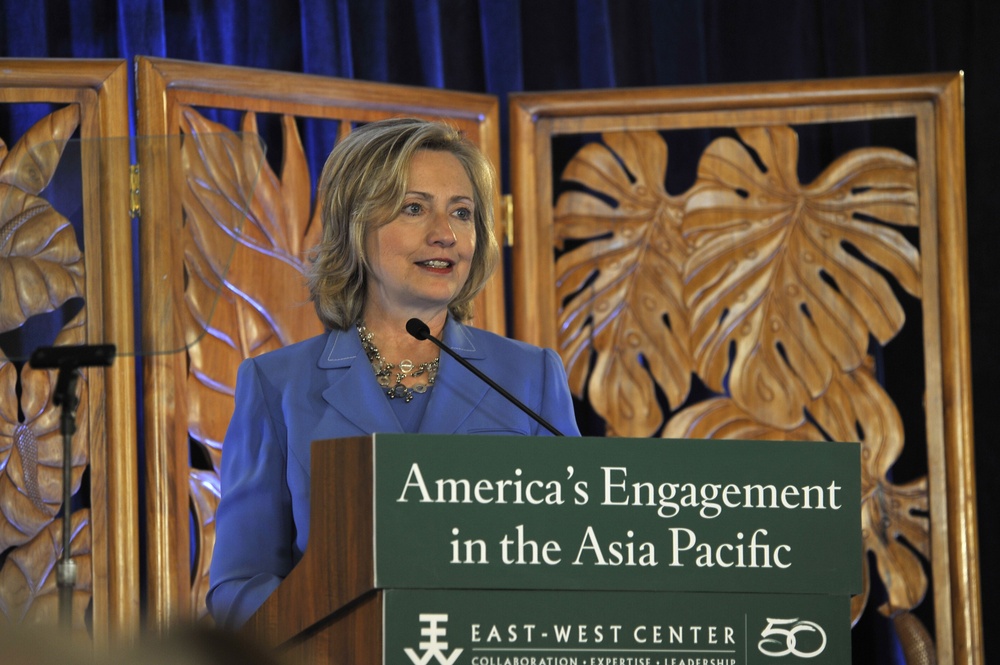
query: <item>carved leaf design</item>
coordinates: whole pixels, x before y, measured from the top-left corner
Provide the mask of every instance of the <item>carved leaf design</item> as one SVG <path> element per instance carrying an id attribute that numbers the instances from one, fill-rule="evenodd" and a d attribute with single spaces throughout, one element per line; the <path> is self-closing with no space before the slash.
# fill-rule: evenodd
<path id="1" fill-rule="evenodd" d="M 57 373 L 25 366 L 20 368 L 0 357 L 0 552 L 9 552 L 0 571 L 0 615 L 9 622 L 55 623 L 58 613 L 58 597 L 53 570 L 60 551 L 62 521 L 53 522 L 62 501 L 63 444 L 59 429 L 59 411 L 50 400 Z M 34 315 L 52 311 L 71 298 L 83 294 L 84 262 L 71 224 L 38 195 L 48 185 L 60 161 L 66 143 L 79 125 L 79 106 L 71 104 L 36 123 L 8 152 L 0 141 L 0 331 L 14 330 Z M 89 512 L 82 510 L 72 516 L 74 557 L 79 556 L 77 583 L 73 598 L 73 623 L 82 628 L 85 610 L 91 598 Z M 78 492 L 89 453 L 82 430 L 72 439 L 72 493 Z M 55 344 L 78 344 L 84 340 L 85 308 L 58 334 Z M 88 398 L 84 380 L 77 383 L 79 410 L 86 411 Z"/>
<path id="2" fill-rule="evenodd" d="M 702 154 L 696 184 L 681 197 L 661 202 L 667 151 L 659 135 L 651 132 L 604 136 L 606 146 L 591 143 L 577 154 L 563 176 L 591 190 L 562 195 L 556 207 L 557 247 L 569 247 L 557 264 L 561 303 L 560 348 L 577 396 L 587 387 L 595 410 L 608 421 L 608 433 L 647 435 L 656 422 L 654 395 L 636 385 L 662 361 L 691 369 L 718 396 L 684 407 L 667 421 L 663 437 L 862 441 L 862 519 L 865 551 L 872 554 L 889 596 L 879 611 L 894 616 L 921 603 L 928 583 L 921 557 L 930 557 L 927 478 L 896 485 L 889 475 L 904 446 L 903 424 L 894 404 L 875 379 L 868 350 L 871 338 L 886 345 L 904 325 L 904 315 L 891 281 L 914 296 L 921 297 L 920 254 L 897 227 L 918 226 L 917 174 L 914 159 L 891 149 L 872 148 L 853 151 L 834 161 L 812 184 L 800 185 L 797 174 L 798 136 L 788 127 L 739 129 L 739 139 L 718 139 Z M 680 321 L 691 346 L 670 354 L 641 336 L 631 338 L 646 360 L 638 366 L 618 350 L 630 347 L 614 328 L 616 317 L 631 325 L 636 313 L 628 307 L 629 272 L 613 260 L 627 261 L 632 272 L 659 270 L 657 277 L 681 275 L 684 289 L 656 295 L 673 332 Z M 852 617 L 859 619 L 871 591 L 868 553 L 863 560 L 864 590 L 852 600 Z M 643 254 L 628 243 L 633 238 L 642 243 L 670 242 L 670 251 Z M 658 204 L 668 207 L 667 224 L 653 224 Z M 618 388 L 625 396 L 609 407 L 609 394 Z M 622 422 L 637 418 L 638 427 Z"/>
<path id="3" fill-rule="evenodd" d="M 304 252 L 319 241 L 318 211 L 310 218 L 311 183 L 308 165 L 293 116 L 282 117 L 284 158 L 280 180 L 265 160 L 257 134 L 256 116 L 249 112 L 244 118 L 241 136 L 187 108 L 183 114 L 185 187 L 183 202 L 188 233 L 185 238 L 185 264 L 188 276 L 185 295 L 192 331 L 204 330 L 208 333 L 189 349 L 188 408 L 190 436 L 204 447 L 212 459 L 214 471 L 192 471 L 189 481 L 195 516 L 198 556 L 192 582 L 192 612 L 204 615 L 211 553 L 214 545 L 214 518 L 219 496 L 218 474 L 224 434 L 233 410 L 233 396 L 237 367 L 243 359 L 322 332 L 306 289 Z"/>
<path id="4" fill-rule="evenodd" d="M 813 391 L 806 393 L 808 400 L 822 393 L 836 370 L 849 372 L 865 355 L 869 332 L 884 343 L 902 327 L 902 311 L 888 283 L 869 263 L 880 265 L 911 293 L 920 295 L 919 253 L 903 236 L 885 224 L 916 225 L 915 169 L 912 159 L 893 150 L 869 149 L 851 152 L 835 162 L 812 185 L 799 186 L 795 174 L 797 140 L 791 128 L 743 129 L 746 146 L 728 138 L 713 142 L 702 160 L 699 181 L 686 196 L 683 232 L 696 246 L 686 264 L 687 294 L 700 326 L 701 341 L 714 341 L 714 356 L 700 347 L 700 370 L 708 363 L 711 386 L 724 394 L 723 381 L 729 376 L 727 343 L 740 316 L 758 325 L 761 313 L 779 313 L 785 318 L 771 317 L 771 330 L 760 335 L 773 343 L 769 346 L 758 342 L 753 351 L 768 347 L 774 366 L 800 372 Z M 562 195 L 556 209 L 558 246 L 569 240 L 583 242 L 563 255 L 558 266 L 560 296 L 569 303 L 560 319 L 564 354 L 575 392 L 580 395 L 588 377 L 582 354 L 597 336 L 578 332 L 594 320 L 595 303 L 609 290 L 597 290 L 612 281 L 599 270 L 609 262 L 603 249 L 623 246 L 610 219 L 646 222 L 655 204 L 642 199 L 652 181 L 661 197 L 667 151 L 660 136 L 652 132 L 605 135 L 618 154 L 597 144 L 586 145 L 568 166 L 563 178 L 581 183 L 619 204 L 613 207 L 597 197 L 579 191 Z M 818 266 L 804 271 L 788 247 L 807 250 L 798 253 Z M 789 422 L 771 423 L 776 427 L 802 423 L 803 398 Z M 775 335 L 773 328 L 789 322 L 796 324 L 786 340 Z M 741 247 L 747 257 L 760 260 L 737 271 Z M 627 312 L 604 304 L 604 321 Z M 822 352 L 818 361 L 804 352 L 818 343 Z M 687 303 L 671 308 L 683 322 Z M 849 300 L 869 306 L 855 309 L 841 307 Z M 820 339 L 817 329 L 832 327 L 835 332 Z M 762 381 L 760 393 L 775 395 L 767 389 L 773 381 Z M 686 259 L 682 252 L 667 268 L 674 268 Z M 705 315 L 710 308 L 728 328 Z M 634 416 L 635 409 L 623 409 L 619 413 Z M 733 295 L 733 289 L 747 285 L 751 287 Z M 651 154 L 650 169 L 641 160 Z M 752 391 L 734 391 L 735 399 Z"/>
<path id="5" fill-rule="evenodd" d="M 44 200 L 0 183 L 0 242 L 0 333 L 20 326 L 31 316 L 52 311 L 71 298 L 81 296 L 84 268 L 75 233 L 70 223 Z"/>
<path id="6" fill-rule="evenodd" d="M 859 594 L 852 596 L 850 608 L 851 614 L 851 625 L 853 629 L 862 616 L 867 605 L 871 590 L 871 582 L 869 560 L 867 554 L 862 554 L 862 590 Z"/>
<path id="7" fill-rule="evenodd" d="M 814 426 L 808 422 L 792 430 L 779 430 L 763 422 L 744 410 L 729 397 L 717 397 L 704 400 L 691 405 L 674 414 L 664 429 L 662 438 L 758 440 L 809 441 L 823 440 L 823 434 Z"/>
<path id="8" fill-rule="evenodd" d="M 887 588 L 888 600 L 878 609 L 887 616 L 917 607 L 924 598 L 928 582 L 919 554 L 926 559 L 930 556 L 927 479 L 923 478 L 899 486 L 889 480 L 889 473 L 903 449 L 903 424 L 895 405 L 873 376 L 871 357 L 851 375 L 839 374 L 827 392 L 812 404 L 809 411 L 822 431 L 809 422 L 790 431 L 777 430 L 744 410 L 727 398 L 714 398 L 692 405 L 677 413 L 668 423 L 663 436 L 669 438 L 717 438 L 759 440 L 821 440 L 827 437 L 839 441 L 860 441 L 862 448 L 862 533 L 864 550 L 875 555 L 880 577 Z M 870 580 L 865 555 L 864 592 L 851 604 L 856 621 L 868 597 Z"/>
<path id="9" fill-rule="evenodd" d="M 562 176 L 614 201 L 615 206 L 588 192 L 572 191 L 559 196 L 554 215 L 557 244 L 561 249 L 569 241 L 577 243 L 556 260 L 557 294 L 559 301 L 559 349 L 567 369 L 572 392 L 581 398 L 587 389 L 591 403 L 617 436 L 648 436 L 657 430 L 664 420 L 654 393 L 658 384 L 673 406 L 682 403 L 689 392 L 691 364 L 688 358 L 688 325 L 682 294 L 686 245 L 680 233 L 682 200 L 667 194 L 664 185 L 667 163 L 667 145 L 656 132 L 624 132 L 603 134 L 604 145 L 593 143 L 582 148 L 567 166 Z M 591 354 L 597 354 L 592 372 L 590 368 Z"/>
<path id="10" fill-rule="evenodd" d="M 41 532 L 28 544 L 13 551 L 0 569 L 0 616 L 13 623 L 56 625 L 59 614 L 59 595 L 55 571 L 56 562 L 62 554 L 62 520 L 57 520 Z M 90 522 L 89 510 L 81 510 L 72 514 L 71 555 L 77 567 L 77 578 L 72 598 L 72 615 L 74 628 L 84 628 L 85 612 L 91 598 L 92 580 Z"/>
<path id="11" fill-rule="evenodd" d="M 21 370 L 21 398 L 16 400 L 15 387 L 18 373 L 14 364 L 0 359 L 0 446 L 0 530 L 0 551 L 32 541 L 45 528 L 50 525 L 62 502 L 62 439 L 59 429 L 59 409 L 52 404 L 51 397 L 58 372 L 51 370 L 37 370 L 26 364 Z M 88 459 L 87 441 L 82 427 L 73 438 L 72 492 L 77 493 Z M 85 318 L 83 309 L 61 332 L 56 341 L 59 345 L 83 343 Z M 77 383 L 79 400 L 78 413 L 87 412 L 87 383 L 82 380 Z M 23 414 L 23 423 L 19 418 L 18 405 Z"/>
<path id="12" fill-rule="evenodd" d="M 184 112 L 186 188 L 183 199 L 189 233 L 184 254 L 189 275 L 186 297 L 195 328 L 207 328 L 208 334 L 188 350 L 191 363 L 189 394 L 190 430 L 194 438 L 208 445 L 217 469 L 222 438 L 231 413 L 236 368 L 242 359 L 323 331 L 308 300 L 303 273 L 305 265 L 301 247 L 313 245 L 319 225 L 310 223 L 308 215 L 310 192 L 308 169 L 293 118 L 285 120 L 283 180 L 279 180 L 265 160 L 256 133 L 255 115 L 247 114 L 241 136 L 189 109 Z"/>
<path id="13" fill-rule="evenodd" d="M 862 364 L 871 335 L 884 344 L 899 331 L 904 321 L 903 311 L 889 283 L 876 266 L 892 276 L 909 293 L 920 296 L 920 255 L 901 233 L 886 225 L 917 225 L 916 167 L 912 158 L 891 149 L 872 148 L 853 151 L 836 160 L 812 185 L 802 186 L 797 179 L 797 135 L 788 127 L 740 129 L 742 143 L 730 138 L 717 139 L 706 149 L 699 164 L 698 181 L 686 201 L 683 231 L 693 250 L 686 267 L 685 297 L 691 321 L 692 351 L 699 375 L 712 390 L 729 393 L 736 402 L 778 429 L 791 429 L 802 423 L 806 406 L 827 389 L 837 372 L 847 372 Z"/>
<path id="14" fill-rule="evenodd" d="M 864 548 L 875 555 L 880 578 L 887 587 L 888 600 L 878 609 L 888 617 L 902 610 L 914 609 L 923 599 L 929 582 L 918 553 L 926 559 L 930 558 L 930 532 L 928 487 L 926 477 L 898 486 L 889 479 L 890 471 L 902 452 L 904 440 L 903 422 L 892 400 L 874 378 L 872 363 L 868 363 L 849 375 L 841 376 L 811 409 L 818 423 L 836 440 L 859 440 L 862 445 L 862 528 Z"/>
<path id="15" fill-rule="evenodd" d="M 215 543 L 215 516 L 221 495 L 220 481 L 216 473 L 208 471 L 192 470 L 189 481 L 189 489 L 192 499 L 195 522 L 198 526 L 197 530 L 197 557 L 195 567 L 194 586 L 192 590 L 192 611 L 199 619 L 207 613 L 205 600 L 209 587 L 209 568 Z"/>
<path id="16" fill-rule="evenodd" d="M 310 216 L 312 183 L 307 159 L 293 116 L 282 116 L 282 124 L 284 132 L 283 147 L 285 151 L 280 182 L 281 198 L 284 209 L 284 218 L 288 225 L 288 250 L 290 255 L 301 259 L 320 241 L 321 233 L 320 208 L 316 206 Z"/>
<path id="17" fill-rule="evenodd" d="M 888 600 L 878 608 L 884 615 L 891 616 L 902 610 L 913 609 L 922 602 L 926 593 L 928 581 L 922 562 L 908 543 L 925 557 L 929 557 L 929 521 L 926 516 L 928 508 L 927 479 L 925 477 L 904 485 L 895 485 L 891 483 L 879 483 L 872 494 L 866 497 L 862 505 L 862 527 L 866 548 L 875 553 L 880 578 L 887 587 Z"/>
<path id="18" fill-rule="evenodd" d="M 30 316 L 53 310 L 67 300 L 80 294 L 82 289 L 83 266 L 79 249 L 72 226 L 44 200 L 37 196 L 49 183 L 58 165 L 66 142 L 79 124 L 79 108 L 74 104 L 48 115 L 29 129 L 9 152 L 0 140 L 0 152 L 0 333 L 20 327 Z"/>
<path id="19" fill-rule="evenodd" d="M 42 118 L 26 132 L 7 154 L 5 144 L 0 140 L 0 184 L 5 184 L 29 194 L 37 195 L 48 185 L 59 163 L 66 143 L 76 130 L 79 124 L 79 105 L 71 104 Z"/>

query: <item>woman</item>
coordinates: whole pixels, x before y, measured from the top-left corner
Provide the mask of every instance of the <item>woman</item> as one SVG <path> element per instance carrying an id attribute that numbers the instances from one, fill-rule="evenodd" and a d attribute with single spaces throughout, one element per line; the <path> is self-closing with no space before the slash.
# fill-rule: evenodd
<path id="1" fill-rule="evenodd" d="M 310 445 L 312 441 L 382 432 L 544 435 L 546 430 L 428 341 L 420 341 L 405 332 L 408 319 L 421 318 L 435 335 L 566 435 L 579 435 L 564 370 L 557 354 L 466 326 L 473 300 L 493 272 L 499 254 L 492 228 L 495 182 L 491 166 L 477 148 L 448 126 L 414 119 L 395 119 L 368 124 L 353 132 L 332 150 L 320 178 L 318 200 L 322 208 L 323 240 L 316 250 L 308 284 L 317 312 L 330 333 L 245 361 L 238 371 L 235 411 L 224 442 L 221 498 L 207 605 L 222 625 L 237 626 L 249 618 L 301 558 L 308 540 Z"/>

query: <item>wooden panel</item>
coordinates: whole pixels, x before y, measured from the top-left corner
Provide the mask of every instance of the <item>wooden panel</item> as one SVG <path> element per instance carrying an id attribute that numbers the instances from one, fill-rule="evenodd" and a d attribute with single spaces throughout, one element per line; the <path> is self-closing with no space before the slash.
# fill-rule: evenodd
<path id="1" fill-rule="evenodd" d="M 149 615 L 155 625 L 165 626 L 177 617 L 203 616 L 209 557 L 214 539 L 213 517 L 218 498 L 218 470 L 223 435 L 231 414 L 236 365 L 244 358 L 321 332 L 302 281 L 305 253 L 318 238 L 319 220 L 310 202 L 313 174 L 298 129 L 301 119 L 310 118 L 339 123 L 341 137 L 355 124 L 401 115 L 445 119 L 475 140 L 494 163 L 499 164 L 498 107 L 495 98 L 489 96 L 142 57 L 137 62 L 139 146 L 149 137 L 183 135 L 183 146 L 192 146 L 199 136 L 214 136 L 197 150 L 182 149 L 186 166 L 174 169 L 153 159 L 143 161 L 140 147 L 144 334 L 146 348 L 168 348 L 202 324 L 211 309 L 210 331 L 185 353 L 162 354 L 145 359 L 145 398 L 149 596 Z M 503 275 L 495 276 L 476 304 L 476 325 L 504 333 Z M 279 117 L 283 164 L 278 174 L 257 153 L 258 121 L 269 116 Z M 255 184 L 253 195 L 235 205 L 247 207 L 247 214 L 221 219 L 208 213 L 206 198 L 192 193 L 194 179 L 218 200 L 245 197 L 248 181 Z M 242 113 L 241 127 L 227 127 L 206 117 L 219 108 Z M 210 460 L 212 468 L 191 470 L 188 440 L 197 454 Z M 196 514 L 196 543 L 189 542 L 189 506 L 193 502 Z M 193 546 L 198 555 L 193 577 L 188 554 Z"/>
<path id="2" fill-rule="evenodd" d="M 10 151 L 0 148 L 0 186 L 5 204 L 0 223 L 4 247 L 0 247 L 0 302 L 21 302 L 24 317 L 4 317 L 2 331 L 17 330 L 31 315 L 48 313 L 70 298 L 83 298 L 83 309 L 58 333 L 57 344 L 91 344 L 132 339 L 131 222 L 128 211 L 128 140 L 128 127 L 126 62 L 114 60 L 3 60 L 0 104 L 51 104 L 53 109 L 22 136 L 2 136 Z M 88 477 L 88 488 L 76 495 L 84 507 L 74 512 L 73 555 L 81 569 L 74 601 L 73 623 L 82 628 L 86 606 L 92 604 L 93 633 L 97 644 L 131 638 L 139 624 L 139 589 L 134 360 L 126 354 L 106 369 L 84 371 L 74 444 L 74 483 Z M 56 407 L 50 402 L 55 373 L 0 359 L 0 468 L 6 467 L 0 491 L 0 529 L 5 535 L 0 551 L 12 546 L 0 570 L 0 621 L 47 623 L 56 619 L 58 603 L 53 565 L 60 552 L 61 519 L 55 519 L 61 503 L 61 448 Z M 80 139 L 83 203 L 82 244 L 61 212 L 41 201 L 69 138 Z M 13 386 L 20 372 L 20 407 L 27 419 L 18 424 L 18 397 Z M 35 158 L 16 164 L 30 146 Z M 36 269 L 46 276 L 41 283 L 33 273 Z"/>
<path id="3" fill-rule="evenodd" d="M 869 609 L 893 618 L 911 662 L 920 662 L 921 650 L 941 663 L 983 662 L 973 464 L 961 74 L 863 79 L 514 95 L 511 100 L 514 215 L 514 331 L 520 339 L 559 349 L 593 431 L 638 436 L 862 440 L 866 589 L 852 604 L 856 619 L 864 613 L 872 584 L 886 588 L 885 603 Z M 802 178 L 803 163 L 811 164 L 815 174 Z"/>

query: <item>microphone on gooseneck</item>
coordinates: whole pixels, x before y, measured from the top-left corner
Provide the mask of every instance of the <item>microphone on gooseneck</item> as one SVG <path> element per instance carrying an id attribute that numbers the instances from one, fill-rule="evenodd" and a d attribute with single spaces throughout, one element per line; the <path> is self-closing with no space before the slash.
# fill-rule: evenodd
<path id="1" fill-rule="evenodd" d="M 463 358 L 456 354 L 453 350 L 431 334 L 428 326 L 421 320 L 417 318 L 410 318 L 406 324 L 406 331 L 412 336 L 419 340 L 430 340 L 442 350 L 452 357 L 492 388 L 498 392 L 509 401 L 553 434 L 557 436 L 565 436 L 540 416 L 521 402 Z"/>

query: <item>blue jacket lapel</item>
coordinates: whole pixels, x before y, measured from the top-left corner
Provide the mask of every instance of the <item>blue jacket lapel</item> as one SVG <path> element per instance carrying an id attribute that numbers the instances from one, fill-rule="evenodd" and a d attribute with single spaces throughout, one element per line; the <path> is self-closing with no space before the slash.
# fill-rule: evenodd
<path id="1" fill-rule="evenodd" d="M 329 384 L 322 394 L 325 401 L 343 418 L 358 427 L 362 432 L 375 433 L 397 433 L 403 431 L 388 401 L 375 380 L 371 365 L 362 349 L 359 338 L 353 327 L 343 331 L 335 330 L 331 332 L 326 346 L 318 364 L 321 369 L 327 370 Z"/>

